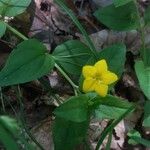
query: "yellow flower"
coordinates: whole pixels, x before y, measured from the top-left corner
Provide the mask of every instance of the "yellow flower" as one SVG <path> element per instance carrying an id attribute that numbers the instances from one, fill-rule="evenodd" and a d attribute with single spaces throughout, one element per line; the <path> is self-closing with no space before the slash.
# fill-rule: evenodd
<path id="1" fill-rule="evenodd" d="M 108 85 L 112 84 L 113 83 L 118 80 L 118 78 L 116 74 L 112 72 L 108 71 L 108 67 L 106 61 L 103 59 L 99 61 L 93 66 L 88 65 L 84 66 L 82 72 L 85 79 L 83 83 L 83 91 L 86 92 L 94 91 L 100 95 L 100 96 L 105 97 L 107 95 L 108 89 Z"/>

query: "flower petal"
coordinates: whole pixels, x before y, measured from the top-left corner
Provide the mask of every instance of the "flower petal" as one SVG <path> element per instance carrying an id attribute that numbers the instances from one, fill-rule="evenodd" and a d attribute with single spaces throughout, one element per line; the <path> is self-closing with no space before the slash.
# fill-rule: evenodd
<path id="1" fill-rule="evenodd" d="M 93 66 L 87 65 L 83 67 L 82 71 L 84 78 L 93 77 L 95 76 L 96 72 L 96 68 Z"/>
<path id="2" fill-rule="evenodd" d="M 109 85 L 107 84 L 111 84 L 118 80 L 118 78 L 116 74 L 109 71 L 107 71 L 107 72 L 102 74 L 101 78 L 102 78 L 103 83 Z"/>
<path id="3" fill-rule="evenodd" d="M 100 96 L 105 97 L 107 94 L 108 90 L 108 86 L 104 84 L 98 83 L 95 85 L 95 92 L 99 94 Z"/>
<path id="4" fill-rule="evenodd" d="M 106 72 L 108 67 L 106 62 L 105 59 L 103 59 L 99 61 L 93 66 L 95 66 L 98 73 L 99 74 L 103 74 L 101 73 Z"/>
<path id="5" fill-rule="evenodd" d="M 95 88 L 96 80 L 91 78 L 88 78 L 84 80 L 83 85 L 83 91 L 86 92 L 94 91 Z"/>

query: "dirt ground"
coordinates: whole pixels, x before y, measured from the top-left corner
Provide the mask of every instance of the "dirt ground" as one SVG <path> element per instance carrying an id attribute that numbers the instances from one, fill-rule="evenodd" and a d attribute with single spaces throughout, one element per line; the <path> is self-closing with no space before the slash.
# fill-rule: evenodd
<path id="1" fill-rule="evenodd" d="M 46 150 L 53 150 L 53 143 L 51 130 L 53 119 L 54 121 L 53 111 L 58 105 L 57 97 L 64 99 L 74 94 L 70 86 L 55 69 L 48 75 L 43 77 L 39 81 L 35 81 L 20 85 L 20 89 L 22 94 L 21 98 L 23 106 L 21 108 L 18 102 L 17 86 L 6 87 L 2 89 L 4 96 L 5 102 L 6 114 L 13 116 L 23 115 L 26 125 L 31 131 L 36 138 Z M 98 51 L 105 47 L 118 42 L 124 42 L 127 46 L 125 70 L 121 78 L 115 88 L 115 94 L 120 97 L 125 98 L 133 102 L 137 102 L 143 105 L 144 101 L 144 96 L 139 87 L 136 75 L 134 69 L 134 60 L 139 57 L 139 51 L 140 44 L 139 33 L 135 30 L 128 32 L 119 32 L 113 31 L 101 24 L 94 18 L 92 14 L 98 7 L 102 7 L 108 5 L 113 1 L 109 0 L 75 0 L 74 4 L 71 0 L 66 0 L 69 6 L 78 17 L 78 18 L 88 32 Z M 67 40 L 74 39 L 78 39 L 84 42 L 83 37 L 71 20 L 62 9 L 51 0 L 34 0 L 25 13 L 11 20 L 10 19 L 10 24 L 29 37 L 38 39 L 45 44 L 49 52 L 51 53 L 57 45 Z M 129 145 L 127 141 L 127 132 L 133 128 L 139 131 L 144 138 L 150 139 L 150 130 L 142 127 L 142 112 L 134 112 L 131 116 L 120 122 L 113 132 L 112 149 L 117 150 L 149 150 L 141 145 Z M 15 36 L 8 33 L 4 38 L 0 39 L 0 45 L 1 49 L 0 56 L 0 66 L 2 67 L 13 48 L 20 40 Z M 95 120 L 92 120 L 90 125 L 89 134 L 89 142 L 91 146 L 91 150 L 95 148 L 97 141 L 102 129 L 107 126 L 108 120 L 99 121 Z M 139 0 L 139 7 L 142 14 L 149 4 L 149 1 Z M 150 29 L 147 29 L 146 34 L 146 38 L 147 44 L 150 40 Z M 84 145 L 81 145 L 78 149 L 84 149 Z M 103 149 L 102 145 L 101 149 Z"/>

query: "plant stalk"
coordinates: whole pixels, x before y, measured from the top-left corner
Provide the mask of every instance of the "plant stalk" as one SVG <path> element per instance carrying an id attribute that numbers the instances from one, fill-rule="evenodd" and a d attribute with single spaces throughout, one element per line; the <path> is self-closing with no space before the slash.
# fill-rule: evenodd
<path id="1" fill-rule="evenodd" d="M 60 68 L 55 62 L 55 66 L 58 70 L 65 78 L 70 84 L 72 87 L 75 93 L 76 96 L 78 92 L 79 91 L 78 87 L 70 78 L 63 70 L 62 68 L 61 70 L 61 66 Z"/>
<path id="2" fill-rule="evenodd" d="M 0 97 L 2 105 L 3 112 L 7 111 L 5 110 L 5 106 L 3 97 L 2 88 L 0 86 Z"/>
<path id="3" fill-rule="evenodd" d="M 5 23 L 7 28 L 19 37 L 24 40 L 28 40 L 28 38 L 14 28 L 9 25 L 10 24 Z"/>

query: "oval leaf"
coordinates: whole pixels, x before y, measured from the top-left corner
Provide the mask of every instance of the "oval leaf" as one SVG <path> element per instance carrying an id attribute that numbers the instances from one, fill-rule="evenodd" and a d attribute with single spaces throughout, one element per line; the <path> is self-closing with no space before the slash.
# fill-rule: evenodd
<path id="1" fill-rule="evenodd" d="M 144 107 L 144 115 L 143 126 L 148 127 L 150 127 L 150 101 L 147 101 Z"/>
<path id="2" fill-rule="evenodd" d="M 36 79 L 41 77 L 49 72 L 54 66 L 54 61 L 51 56 L 47 53 L 46 47 L 41 43 L 38 41 L 34 39 L 30 39 L 32 40 L 28 40 L 21 43 L 13 50 L 8 59 L 5 66 L 0 73 L 0 86 L 5 86 L 22 83 L 28 82 Z"/>
<path id="3" fill-rule="evenodd" d="M 87 133 L 88 125 L 89 125 L 89 121 L 79 122 L 81 123 L 69 121 L 58 117 L 56 117 L 53 127 L 53 132 L 54 148 L 56 150 L 74 150 L 76 146 L 84 141 L 86 137 Z"/>
<path id="4" fill-rule="evenodd" d="M 20 14 L 24 12 L 27 7 L 28 7 L 31 2 L 31 0 L 0 0 L 0 15 L 5 16 L 7 16 L 12 17 Z"/>
<path id="5" fill-rule="evenodd" d="M 68 101 L 64 103 L 57 108 L 55 109 L 54 114 L 59 117 L 64 118 L 64 119 L 76 122 L 81 122 L 87 120 L 89 116 L 88 113 L 88 100 L 89 100 L 87 96 L 86 95 L 82 95 L 77 97 L 75 96 L 76 97 L 71 97 Z"/>
<path id="6" fill-rule="evenodd" d="M 136 6 L 135 6 L 134 2 L 131 2 L 119 7 L 115 7 L 115 5 L 114 4 L 107 6 L 103 8 L 98 9 L 94 14 L 97 19 L 102 23 L 108 27 L 114 30 L 123 31 L 129 30 L 136 29 L 139 27 L 139 22 L 137 12 Z"/>
<path id="7" fill-rule="evenodd" d="M 17 143 L 15 138 L 16 138 L 18 134 L 19 136 L 19 127 L 17 125 L 16 121 L 6 116 L 1 116 L 0 119 L 0 140 L 8 150 L 13 150 L 11 149 L 19 150 L 19 145 Z"/>
<path id="8" fill-rule="evenodd" d="M 56 48 L 53 53 L 54 58 L 55 56 L 56 62 L 57 62 L 61 65 L 66 72 L 71 74 L 80 75 L 82 67 L 83 67 L 91 56 L 92 56 L 91 51 L 87 46 L 79 41 L 75 40 L 70 40 L 56 47 Z"/>
<path id="9" fill-rule="evenodd" d="M 136 61 L 135 65 L 135 69 L 137 77 L 138 77 L 139 83 L 142 90 L 149 100 L 150 100 L 150 68 L 146 68 L 144 65 L 144 62 L 142 61 Z"/>
<path id="10" fill-rule="evenodd" d="M 98 58 L 101 59 L 106 59 L 106 62 L 107 60 L 109 70 L 115 73 L 119 76 L 122 74 L 124 68 L 126 57 L 126 48 L 124 44 L 116 44 L 111 46 L 110 46 L 104 49 L 98 54 Z"/>
<path id="11" fill-rule="evenodd" d="M 32 145 L 29 141 L 28 139 L 27 141 L 27 135 L 25 134 L 17 123 L 17 121 L 13 119 L 6 116 L 0 116 L 0 140 L 1 144 L 3 144 L 7 150 L 16 150 L 25 149 L 32 150 L 36 148 L 36 147 Z"/>
<path id="12" fill-rule="evenodd" d="M 119 76 L 121 75 L 123 71 L 126 58 L 126 48 L 124 44 L 115 44 L 113 45 L 103 49 L 102 51 L 98 53 L 98 58 L 99 60 L 104 59 L 105 59 L 108 65 L 108 70 L 109 70 L 113 72 Z M 88 64 L 92 65 L 96 63 L 96 60 L 92 58 L 89 59 L 87 64 Z"/>
<path id="13" fill-rule="evenodd" d="M 99 97 L 96 97 L 95 101 L 99 101 L 100 105 L 95 109 L 95 117 L 101 119 L 116 119 L 118 118 L 127 111 L 128 108 L 131 107 L 132 104 L 131 104 L 124 99 L 118 98 L 120 97 L 116 97 L 109 95 L 103 98 L 98 96 Z"/>

